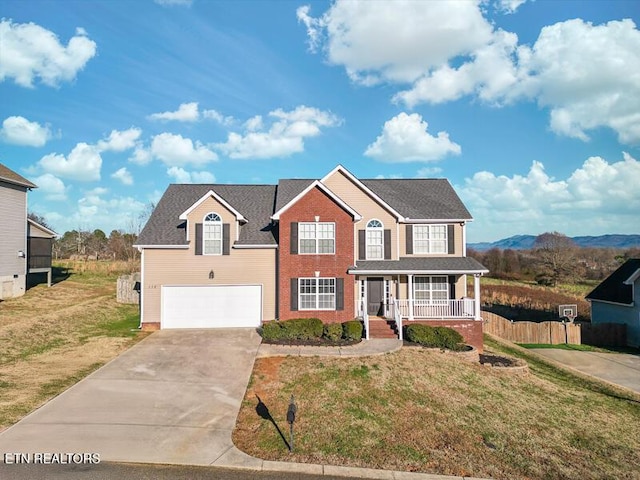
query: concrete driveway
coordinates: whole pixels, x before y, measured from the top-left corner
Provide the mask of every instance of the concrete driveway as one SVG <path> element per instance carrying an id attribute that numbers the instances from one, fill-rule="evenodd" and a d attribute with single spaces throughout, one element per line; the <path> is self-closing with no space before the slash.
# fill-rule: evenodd
<path id="1" fill-rule="evenodd" d="M 531 349 L 532 351 L 587 374 L 607 381 L 630 389 L 640 393 L 640 355 L 592 352 L 557 349 L 548 349 Z"/>
<path id="2" fill-rule="evenodd" d="M 101 461 L 113 461 L 210 465 L 225 456 L 242 454 L 232 444 L 231 435 L 253 366 L 260 339 L 254 329 L 215 329 L 211 330 L 165 330 L 156 332 L 4 432 L 0 436 L 0 452 L 99 453 Z"/>

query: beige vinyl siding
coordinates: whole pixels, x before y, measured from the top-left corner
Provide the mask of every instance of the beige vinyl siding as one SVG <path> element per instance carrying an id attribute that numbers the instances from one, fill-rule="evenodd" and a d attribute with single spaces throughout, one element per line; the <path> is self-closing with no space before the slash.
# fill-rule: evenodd
<path id="1" fill-rule="evenodd" d="M 212 197 L 210 197 L 204 201 L 192 211 L 188 215 L 188 222 L 190 246 L 190 251 L 195 252 L 195 227 L 196 223 L 202 223 L 206 215 L 213 212 L 217 213 L 221 218 L 223 223 L 227 223 L 230 224 L 230 242 L 232 246 L 238 237 L 238 223 L 234 214 L 219 202 Z"/>
<path id="2" fill-rule="evenodd" d="M 7 296 L 18 296 L 25 293 L 26 258 L 18 257 L 18 251 L 24 251 L 26 256 L 26 205 L 27 199 L 25 187 L 21 187 L 6 183 L 0 181 L 0 217 L 1 221 L 0 234 L 0 299 L 4 291 Z M 10 289 L 8 283 L 12 284 Z M 14 275 L 19 275 L 15 279 Z"/>
<path id="3" fill-rule="evenodd" d="M 143 309 L 145 322 L 160 322 L 161 285 L 214 285 L 263 284 L 263 320 L 275 320 L 276 296 L 276 249 L 231 249 L 229 255 L 195 255 L 193 249 L 144 249 Z M 209 279 L 209 274 L 213 269 L 214 279 Z"/>
<path id="4" fill-rule="evenodd" d="M 452 256 L 459 257 L 463 256 L 463 227 L 458 223 L 454 223 L 454 253 L 446 254 L 417 254 L 407 255 L 406 250 L 406 224 L 401 224 L 400 227 L 399 237 L 400 245 L 400 256 L 403 257 L 407 256 L 412 257 L 421 257 L 444 256 Z M 443 225 L 446 223 L 436 223 L 439 225 Z M 416 225 L 424 225 L 424 223 L 420 224 L 413 224 Z"/>
<path id="5" fill-rule="evenodd" d="M 357 231 L 366 229 L 367 223 L 372 219 L 377 219 L 381 221 L 385 230 L 390 230 L 391 234 L 391 260 L 398 260 L 398 240 L 396 223 L 396 218 L 390 214 L 387 210 L 382 207 L 360 188 L 357 186 L 340 171 L 337 171 L 323 182 L 335 194 L 363 217 L 359 222 L 355 223 L 355 237 L 356 255 L 354 260 L 357 260 L 359 255 Z"/>

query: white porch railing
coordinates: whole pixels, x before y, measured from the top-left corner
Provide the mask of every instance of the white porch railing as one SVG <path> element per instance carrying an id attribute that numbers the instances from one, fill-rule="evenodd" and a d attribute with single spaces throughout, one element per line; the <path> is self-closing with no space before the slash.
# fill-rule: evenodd
<path id="1" fill-rule="evenodd" d="M 367 312 L 366 303 L 364 299 L 362 299 L 360 305 L 360 316 L 362 317 L 364 325 L 365 331 L 365 339 L 368 340 L 370 335 L 369 328 L 369 316 Z"/>
<path id="2" fill-rule="evenodd" d="M 399 340 L 403 341 L 402 322 L 402 317 L 399 305 L 397 299 L 393 299 L 393 302 L 391 306 L 391 312 L 393 320 L 395 321 Z"/>
<path id="3" fill-rule="evenodd" d="M 413 310 L 412 318 L 474 318 L 475 299 L 458 299 L 456 300 L 396 300 L 401 317 L 410 318 L 411 306 Z"/>

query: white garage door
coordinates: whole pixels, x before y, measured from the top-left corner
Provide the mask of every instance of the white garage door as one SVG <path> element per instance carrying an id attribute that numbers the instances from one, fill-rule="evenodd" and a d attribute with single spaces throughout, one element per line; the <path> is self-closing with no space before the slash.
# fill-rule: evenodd
<path id="1" fill-rule="evenodd" d="M 260 325 L 262 316 L 262 285 L 234 285 L 198 286 L 190 285 L 188 286 L 162 286 L 162 303 L 161 328 L 219 328 L 242 327 L 256 327 Z"/>

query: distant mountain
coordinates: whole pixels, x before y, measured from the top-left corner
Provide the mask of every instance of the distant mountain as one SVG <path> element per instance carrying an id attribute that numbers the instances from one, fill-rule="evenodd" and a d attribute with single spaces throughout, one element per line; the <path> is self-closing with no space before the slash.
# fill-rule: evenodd
<path id="1" fill-rule="evenodd" d="M 615 248 L 624 249 L 637 247 L 640 248 L 640 235 L 635 235 L 610 234 L 598 236 L 583 236 L 571 237 L 576 244 L 581 247 L 604 248 Z M 493 248 L 521 250 L 530 249 L 533 247 L 536 237 L 533 235 L 517 235 L 511 237 L 493 242 L 489 242 L 469 243 L 468 247 L 478 251 L 485 251 Z"/>

